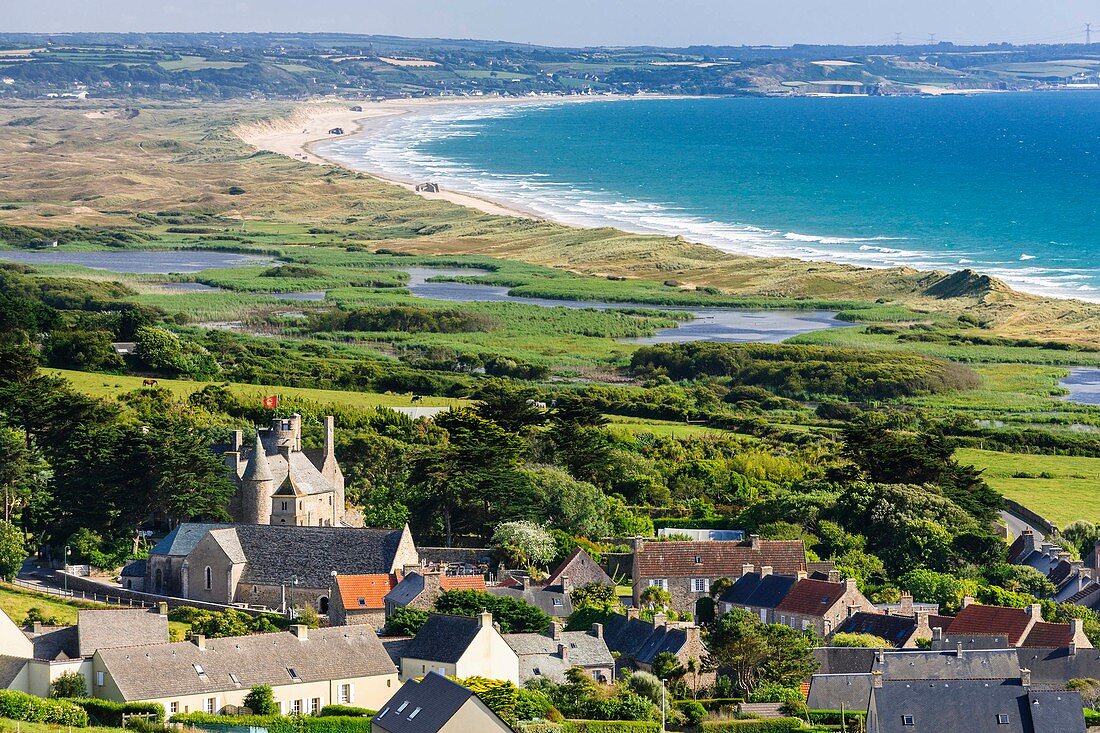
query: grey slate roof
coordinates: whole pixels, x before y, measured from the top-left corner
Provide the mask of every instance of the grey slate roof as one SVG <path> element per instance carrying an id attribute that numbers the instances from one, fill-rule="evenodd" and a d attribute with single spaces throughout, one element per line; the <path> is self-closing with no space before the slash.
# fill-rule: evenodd
<path id="1" fill-rule="evenodd" d="M 438 733 L 462 707 L 468 704 L 477 704 L 472 691 L 434 672 L 429 672 L 420 682 L 408 680 L 371 720 L 373 730 L 389 733 Z M 501 729 L 508 730 L 501 721 Z M 496 716 L 482 707 L 491 716 Z"/>
<path id="2" fill-rule="evenodd" d="M 419 573 L 413 572 L 408 574 L 391 590 L 384 597 L 384 601 L 389 601 L 401 607 L 405 607 L 419 596 L 424 591 L 424 577 Z"/>
<path id="3" fill-rule="evenodd" d="M 268 464 L 266 457 L 266 451 L 263 446 L 261 437 L 259 432 L 257 432 L 252 453 L 248 461 L 247 466 L 244 472 L 243 479 L 247 481 L 273 481 L 274 477 Z"/>
<path id="4" fill-rule="evenodd" d="M 53 661 L 57 660 L 76 659 L 79 655 L 79 645 L 76 625 L 66 627 L 44 627 L 38 635 L 27 634 L 32 641 L 34 658 Z"/>
<path id="5" fill-rule="evenodd" d="M 162 643 L 168 643 L 169 637 L 167 617 L 142 609 L 111 609 L 107 610 L 78 610 L 77 636 L 78 640 L 78 655 L 82 657 L 90 657 L 99 649 Z"/>
<path id="6" fill-rule="evenodd" d="M 640 663 L 651 665 L 660 653 L 665 652 L 676 654 L 685 646 L 688 640 L 687 631 L 681 628 L 656 627 L 652 632 L 643 645 L 632 654 L 633 658 Z"/>
<path id="7" fill-rule="evenodd" d="M 1037 688 L 1060 689 L 1071 679 L 1100 679 L 1100 649 L 1078 649 L 1071 656 L 1069 648 L 1017 648 L 1019 667 L 1031 670 L 1033 686 Z"/>
<path id="8" fill-rule="evenodd" d="M 571 584 L 576 588 L 593 582 L 608 586 L 613 585 L 612 578 L 579 546 L 569 557 L 550 573 L 545 582 L 545 586 L 561 586 L 564 578 L 568 578 Z"/>
<path id="9" fill-rule="evenodd" d="M 847 711 L 867 711 L 872 684 L 872 676 L 868 674 L 814 674 L 811 679 L 810 689 L 807 701 L 808 707 L 812 709 L 843 709 Z"/>
<path id="10" fill-rule="evenodd" d="M 446 664 L 458 662 L 480 629 L 480 622 L 479 618 L 440 614 L 433 614 L 405 649 L 403 657 L 435 661 Z"/>
<path id="11" fill-rule="evenodd" d="M 1080 697 L 1077 693 L 1029 693 L 1028 689 L 1013 681 L 884 681 L 882 688 L 872 689 L 871 708 L 874 719 L 868 721 L 869 728 L 884 733 L 1055 733 L 1081 733 L 1085 730 Z M 913 725 L 904 725 L 903 716 L 912 716 Z M 1008 723 L 998 722 L 998 715 L 1006 715 Z"/>
<path id="12" fill-rule="evenodd" d="M 147 564 L 147 560 L 143 559 L 140 559 L 131 561 L 125 565 L 120 573 L 121 577 L 133 577 L 144 578 L 146 574 Z"/>
<path id="13" fill-rule="evenodd" d="M 2 655 L 0 655 L 0 690 L 9 688 L 19 673 L 26 665 L 28 660 L 24 658 Z"/>
<path id="14" fill-rule="evenodd" d="M 485 589 L 490 593 L 497 596 L 507 596 L 521 600 L 538 608 L 551 617 L 563 618 L 572 614 L 572 603 L 569 594 L 564 593 L 560 587 L 541 586 L 532 586 L 528 588 L 503 586 L 492 586 Z"/>
<path id="15" fill-rule="evenodd" d="M 773 609 L 780 603 L 797 581 L 795 576 L 771 574 L 764 576 L 757 572 L 742 575 L 721 597 L 719 601 L 737 606 L 751 606 Z"/>
<path id="16" fill-rule="evenodd" d="M 843 674 L 869 674 L 873 669 L 876 651 L 872 649 L 853 647 L 817 647 L 812 650 L 815 658 L 818 663 L 818 674 L 826 675 Z"/>
<path id="17" fill-rule="evenodd" d="M 524 633 L 503 635 L 504 639 L 520 658 L 520 681 L 539 676 L 561 683 L 565 681 L 565 673 L 573 666 L 614 669 L 615 661 L 604 640 L 588 632 L 562 632 L 557 641 L 549 634 Z M 559 654 L 559 643 L 567 648 L 565 660 Z"/>
<path id="18" fill-rule="evenodd" d="M 884 680 L 987 680 L 1020 679 L 1019 661 L 1015 649 L 994 649 L 989 650 L 964 650 L 960 656 L 953 651 L 896 650 L 883 655 L 882 661 L 876 663 L 875 669 L 883 673 Z"/>
<path id="19" fill-rule="evenodd" d="M 97 655 L 127 701 L 211 693 L 249 688 L 258 684 L 287 685 L 293 682 L 287 668 L 293 668 L 303 682 L 308 682 L 396 674 L 396 669 L 375 633 L 367 626 L 344 626 L 309 630 L 307 638 L 301 639 L 289 632 L 282 632 L 205 640 L 205 651 L 189 641 L 98 650 Z M 230 673 L 236 675 L 241 684 L 234 683 Z M 194 665 L 199 665 L 204 674 L 200 675 Z"/>
<path id="20" fill-rule="evenodd" d="M 870 634 L 886 640 L 895 647 L 900 647 L 908 641 L 916 630 L 916 619 L 912 617 L 863 612 L 857 612 L 846 619 L 834 630 L 834 634 L 845 633 Z"/>
<path id="21" fill-rule="evenodd" d="M 605 640 L 610 650 L 618 653 L 624 657 L 633 657 L 649 639 L 653 632 L 652 624 L 637 618 L 631 619 L 624 615 L 615 614 L 606 621 L 604 631 Z"/>
<path id="22" fill-rule="evenodd" d="M 251 451 L 245 456 L 246 466 L 241 480 L 270 481 L 275 485 L 277 494 L 308 495 L 335 491 L 335 487 L 321 472 L 305 452 L 292 449 L 288 454 L 281 452 L 274 436 L 268 431 L 262 430 L 257 433 L 256 440 Z"/>
<path id="23" fill-rule="evenodd" d="M 409 644 L 413 637 L 404 636 L 406 637 L 397 637 L 381 638 L 383 646 L 393 662 L 399 668 L 402 657 L 407 656 L 406 652 Z"/>
<path id="24" fill-rule="evenodd" d="M 242 583 L 274 585 L 290 581 L 297 576 L 299 586 L 313 588 L 329 588 L 332 582 L 331 571 L 352 575 L 390 572 L 403 534 L 402 530 L 348 528 L 344 527 L 308 527 L 240 524 L 232 526 L 247 564 L 241 578 Z"/>
<path id="25" fill-rule="evenodd" d="M 150 551 L 150 555 L 186 556 L 194 549 L 196 545 L 209 530 L 228 527 L 233 525 L 214 523 L 183 523 L 174 529 Z"/>

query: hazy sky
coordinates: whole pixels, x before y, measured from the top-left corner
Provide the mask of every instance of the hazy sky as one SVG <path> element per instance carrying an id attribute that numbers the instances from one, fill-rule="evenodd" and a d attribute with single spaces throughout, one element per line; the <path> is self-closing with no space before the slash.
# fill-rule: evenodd
<path id="1" fill-rule="evenodd" d="M 46 32 L 89 31 L 329 31 L 439 37 L 497 39 L 554 45 L 701 44 L 890 43 L 898 31 L 906 43 L 924 42 L 932 32 L 941 40 L 960 42 L 1083 42 L 1086 21 L 1100 29 L 1100 0 L 535 0 L 169 0 L 5 0 L 1 30 Z"/>

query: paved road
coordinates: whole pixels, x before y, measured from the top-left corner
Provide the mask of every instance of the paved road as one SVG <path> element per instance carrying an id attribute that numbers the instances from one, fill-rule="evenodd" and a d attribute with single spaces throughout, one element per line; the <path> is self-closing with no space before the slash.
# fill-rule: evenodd
<path id="1" fill-rule="evenodd" d="M 1007 528 L 1009 536 L 1013 539 L 1019 536 L 1024 530 L 1031 529 L 1036 537 L 1036 541 L 1040 543 L 1044 541 L 1044 535 L 1042 531 L 1006 511 L 1003 510 L 999 513 Z"/>

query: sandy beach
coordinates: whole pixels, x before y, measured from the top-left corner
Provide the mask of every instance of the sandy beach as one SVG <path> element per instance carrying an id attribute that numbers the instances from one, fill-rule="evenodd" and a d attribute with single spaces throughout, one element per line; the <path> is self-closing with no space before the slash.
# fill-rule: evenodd
<path id="1" fill-rule="evenodd" d="M 477 98 L 463 97 L 459 98 L 427 98 L 303 105 L 287 117 L 257 123 L 243 124 L 233 128 L 233 132 L 246 143 L 258 149 L 273 152 L 304 162 L 320 165 L 343 165 L 337 161 L 324 158 L 311 149 L 315 143 L 335 139 L 330 130 L 341 128 L 345 137 L 359 133 L 373 120 L 405 114 L 431 107 L 463 105 L 544 104 L 548 101 L 561 102 L 578 102 L 613 99 L 619 97 L 527 97 L 519 98 L 485 97 Z M 437 193 L 417 191 L 425 199 L 444 200 L 494 215 L 538 218 L 534 214 L 461 192 L 442 190 Z M 369 172 L 373 176 L 415 192 L 415 186 L 406 181 L 397 180 Z M 361 111 L 354 111 L 351 107 L 361 107 Z"/>

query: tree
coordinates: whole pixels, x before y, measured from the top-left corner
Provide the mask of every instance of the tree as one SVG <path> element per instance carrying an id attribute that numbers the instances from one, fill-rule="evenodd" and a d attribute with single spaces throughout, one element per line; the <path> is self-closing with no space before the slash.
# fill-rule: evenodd
<path id="1" fill-rule="evenodd" d="M 657 611 L 661 611 L 668 607 L 671 603 L 672 598 L 669 592 L 656 585 L 652 585 L 645 588 L 640 595 L 640 602 L 652 610 Z"/>
<path id="2" fill-rule="evenodd" d="M 818 668 L 812 653 L 813 637 L 781 624 L 761 624 L 756 616 L 743 610 L 734 609 L 718 620 L 706 643 L 710 657 L 708 665 L 731 671 L 739 691 L 750 696 L 758 684 L 774 684 L 785 687 L 796 687 Z"/>
<path id="3" fill-rule="evenodd" d="M 88 691 L 86 681 L 84 675 L 76 671 L 69 671 L 61 674 L 51 683 L 50 688 L 49 697 L 54 698 L 83 698 L 88 696 Z"/>
<path id="4" fill-rule="evenodd" d="M 55 367 L 88 371 L 112 371 L 121 370 L 125 364 L 112 345 L 113 335 L 110 331 L 96 330 L 75 330 L 73 331 L 55 331 L 50 334 L 45 347 L 46 356 L 49 364 Z"/>
<path id="5" fill-rule="evenodd" d="M 574 610 L 587 609 L 591 608 L 607 614 L 618 612 L 622 608 L 622 604 L 617 595 L 614 587 L 593 581 L 574 589 L 570 594 Z"/>
<path id="6" fill-rule="evenodd" d="M 548 418 L 547 412 L 536 405 L 536 393 L 533 389 L 514 388 L 506 380 L 493 378 L 479 388 L 476 396 L 480 401 L 475 409 L 479 417 L 490 420 L 511 433 L 521 433 L 528 427 L 545 423 Z"/>
<path id="7" fill-rule="evenodd" d="M 0 579 L 10 582 L 15 578 L 21 568 L 27 555 L 26 550 L 24 533 L 9 521 L 0 521 Z"/>
<path id="8" fill-rule="evenodd" d="M 31 442 L 24 430 L 0 427 L 0 456 L 4 457 L 0 464 L 0 491 L 2 491 L 3 509 L 2 519 L 11 522 L 14 514 L 26 505 L 34 491 L 41 482 L 39 476 L 43 474 L 46 466 L 29 446 Z"/>
<path id="9" fill-rule="evenodd" d="M 685 675 L 687 671 L 677 656 L 671 652 L 664 651 L 658 653 L 654 660 L 652 667 L 653 673 L 657 678 L 667 681 L 678 681 Z"/>
<path id="10" fill-rule="evenodd" d="M 493 548 L 497 549 L 511 566 L 532 569 L 546 567 L 555 557 L 557 548 L 552 533 L 532 521 L 521 520 L 499 524 L 494 530 L 491 542 Z"/>
<path id="11" fill-rule="evenodd" d="M 596 539 L 608 536 L 611 532 L 608 497 L 592 483 L 575 479 L 562 469 L 547 467 L 525 470 L 535 498 L 541 509 L 541 515 L 549 518 L 554 526 L 572 535 Z"/>
<path id="12" fill-rule="evenodd" d="M 829 641 L 830 646 L 837 647 L 852 647 L 865 648 L 888 649 L 894 646 L 892 643 L 881 637 L 866 633 L 838 633 L 833 635 Z"/>
<path id="13" fill-rule="evenodd" d="M 418 633 L 429 618 L 429 612 L 422 610 L 404 607 L 396 609 L 386 623 L 386 629 L 388 633 L 401 636 L 413 636 Z"/>
<path id="14" fill-rule="evenodd" d="M 279 714 L 279 707 L 274 698 L 272 686 L 268 685 L 254 685 L 250 690 L 243 700 L 243 705 L 251 710 L 254 715 L 265 716 Z"/>
<path id="15" fill-rule="evenodd" d="M 435 603 L 435 611 L 442 613 L 469 616 L 476 616 L 483 611 L 489 611 L 500 625 L 503 633 L 543 632 L 549 625 L 551 620 L 549 616 L 534 606 L 520 599 L 509 596 L 496 596 L 485 591 L 467 590 L 457 590 L 442 592 Z"/>
<path id="16" fill-rule="evenodd" d="M 782 624 L 762 624 L 762 629 L 769 651 L 767 658 L 760 667 L 760 677 L 763 681 L 797 689 L 804 679 L 808 679 L 819 665 L 813 655 L 814 639 L 811 635 Z"/>

